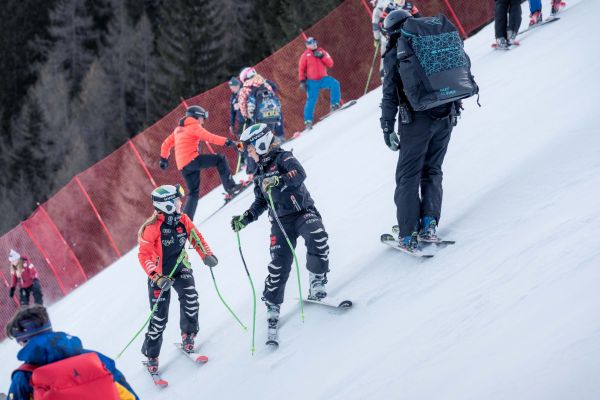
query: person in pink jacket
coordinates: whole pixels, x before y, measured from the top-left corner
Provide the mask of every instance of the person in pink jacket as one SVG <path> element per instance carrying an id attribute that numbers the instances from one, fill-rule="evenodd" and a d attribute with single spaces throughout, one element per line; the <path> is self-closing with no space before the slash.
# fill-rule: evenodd
<path id="1" fill-rule="evenodd" d="M 9 294 L 9 298 L 13 298 L 18 284 L 20 286 L 19 293 L 19 299 L 20 305 L 25 306 L 29 305 L 31 293 L 33 294 L 34 304 L 43 305 L 43 297 L 38 275 L 37 271 L 34 266 L 26 257 L 22 256 L 14 250 L 12 248 L 9 255 L 11 278 L 11 285 Z"/>
<path id="2" fill-rule="evenodd" d="M 305 42 L 306 49 L 300 57 L 299 62 L 299 79 L 301 87 L 307 91 L 307 99 L 304 111 L 304 119 L 306 128 L 311 129 L 313 124 L 314 110 L 321 89 L 330 89 L 330 108 L 332 112 L 340 107 L 340 85 L 338 81 L 332 77 L 327 75 L 327 69 L 333 67 L 334 62 L 331 56 L 323 48 L 319 47 L 317 41 L 313 37 L 309 37 Z"/>

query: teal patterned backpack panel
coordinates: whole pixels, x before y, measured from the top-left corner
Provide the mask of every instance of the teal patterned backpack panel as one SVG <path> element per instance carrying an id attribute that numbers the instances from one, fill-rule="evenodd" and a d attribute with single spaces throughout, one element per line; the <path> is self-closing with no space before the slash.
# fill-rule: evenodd
<path id="1" fill-rule="evenodd" d="M 467 66 L 468 62 L 464 52 L 461 38 L 457 32 L 449 32 L 435 35 L 425 36 L 417 36 L 412 38 L 412 47 L 424 71 L 427 76 L 454 68 L 458 68 Z"/>

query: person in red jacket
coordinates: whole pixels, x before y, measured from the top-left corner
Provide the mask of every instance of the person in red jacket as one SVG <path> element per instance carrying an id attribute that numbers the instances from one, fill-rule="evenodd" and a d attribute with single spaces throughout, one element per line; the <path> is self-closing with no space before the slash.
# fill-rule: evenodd
<path id="1" fill-rule="evenodd" d="M 299 79 L 301 87 L 307 91 L 307 100 L 305 105 L 304 114 L 305 125 L 307 129 L 311 129 L 313 124 L 313 116 L 320 89 L 330 89 L 330 107 L 332 112 L 340 107 L 340 85 L 338 81 L 332 77 L 327 75 L 327 69 L 333 67 L 334 62 L 331 56 L 323 48 L 319 47 L 317 41 L 313 37 L 309 37 L 305 43 L 306 49 L 301 56 L 299 60 Z"/>
<path id="2" fill-rule="evenodd" d="M 9 294 L 9 298 L 13 298 L 18 284 L 19 288 L 19 301 L 20 305 L 25 306 L 29 305 L 31 293 L 33 294 L 34 304 L 43 305 L 43 296 L 37 271 L 33 264 L 29 262 L 28 258 L 22 256 L 17 252 L 15 250 L 11 249 L 9 256 L 11 276 L 11 285 Z"/>
<path id="3" fill-rule="evenodd" d="M 162 337 L 168 318 L 171 286 L 177 291 L 180 304 L 180 324 L 182 339 L 182 347 L 185 351 L 194 352 L 194 339 L 198 331 L 198 316 L 199 306 L 197 293 L 191 267 L 185 248 L 186 241 L 190 242 L 206 265 L 212 268 L 219 263 L 200 233 L 186 214 L 181 212 L 183 189 L 180 185 L 162 185 L 154 190 L 151 195 L 155 212 L 141 227 L 138 234 L 139 245 L 138 258 L 143 270 L 148 276 L 148 290 L 151 310 L 158 301 L 157 307 L 149 324 L 141 352 L 148 358 L 147 367 L 150 372 L 158 372 L 158 358 L 162 343 Z"/>
<path id="4" fill-rule="evenodd" d="M 223 154 L 201 154 L 200 147 L 202 142 L 223 146 L 236 147 L 236 142 L 221 136 L 213 134 L 203 127 L 204 122 L 208 117 L 208 111 L 199 106 L 190 106 L 176 128 L 162 143 L 160 153 L 160 169 L 168 169 L 168 158 L 170 154 L 171 148 L 175 147 L 175 156 L 177 167 L 181 172 L 186 182 L 189 194 L 183 211 L 193 220 L 200 194 L 200 180 L 202 168 L 217 167 L 223 187 L 227 193 L 226 201 L 239 192 L 242 186 L 233 182 L 229 166 Z"/>

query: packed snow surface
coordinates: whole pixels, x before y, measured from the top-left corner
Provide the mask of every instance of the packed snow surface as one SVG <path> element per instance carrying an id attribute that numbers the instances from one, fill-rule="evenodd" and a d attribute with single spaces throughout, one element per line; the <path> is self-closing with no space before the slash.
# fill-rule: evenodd
<path id="1" fill-rule="evenodd" d="M 457 242 L 428 260 L 415 259 L 381 244 L 378 237 L 395 223 L 394 176 L 397 154 L 385 147 L 379 125 L 381 90 L 374 90 L 350 108 L 316 125 L 314 130 L 289 144 L 308 172 L 307 184 L 330 234 L 331 260 L 328 289 L 331 297 L 354 300 L 354 308 L 338 315 L 321 306 L 305 305 L 305 322 L 300 321 L 296 275 L 292 272 L 282 310 L 281 345 L 276 352 L 265 348 L 266 312 L 260 300 L 257 308 L 256 353 L 251 356 L 252 294 L 229 223 L 231 216 L 242 213 L 253 200 L 249 189 L 209 220 L 201 221 L 222 202 L 219 188 L 201 200 L 195 220 L 221 262 L 214 270 L 221 293 L 250 330 L 244 332 L 219 301 L 209 272 L 194 253 L 195 278 L 200 297 L 200 332 L 197 338 L 210 363 L 197 367 L 170 344 L 180 340 L 177 300 L 173 298 L 160 360 L 163 377 L 171 383 L 164 391 L 155 386 L 141 364 L 142 334 L 116 363 L 142 399 L 598 399 L 600 390 L 600 242 L 597 228 L 600 223 L 600 59 L 596 28 L 600 5 L 597 0 L 570 0 L 559 21 L 524 35 L 521 46 L 508 52 L 491 50 L 492 24 L 465 42 L 481 92 L 481 109 L 473 98 L 466 101 L 462 119 L 454 131 L 444 165 L 444 205 L 439 234 Z M 85 346 L 114 357 L 142 325 L 149 313 L 145 274 L 139 266 L 136 249 L 49 309 L 55 328 L 81 337 Z M 265 215 L 240 233 L 242 249 L 260 298 L 269 260 L 269 222 Z M 0 386 L 7 391 L 19 347 L 12 340 L 0 343 Z M 298 243 L 302 291 L 308 291 L 303 240 Z"/>

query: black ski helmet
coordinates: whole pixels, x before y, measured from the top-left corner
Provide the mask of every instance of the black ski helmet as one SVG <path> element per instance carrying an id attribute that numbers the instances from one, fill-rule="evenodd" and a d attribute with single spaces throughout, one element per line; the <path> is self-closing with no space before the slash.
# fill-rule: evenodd
<path id="1" fill-rule="evenodd" d="M 185 115 L 185 117 L 192 117 L 196 119 L 200 118 L 207 119 L 208 119 L 208 111 L 207 111 L 203 108 L 199 106 L 191 106 L 187 108 Z"/>
<path id="2" fill-rule="evenodd" d="M 408 18 L 412 18 L 412 14 L 404 9 L 398 9 L 400 10 L 395 10 L 388 14 L 383 23 L 382 31 L 385 35 L 389 37 L 394 36 L 398 36 L 404 23 Z"/>

